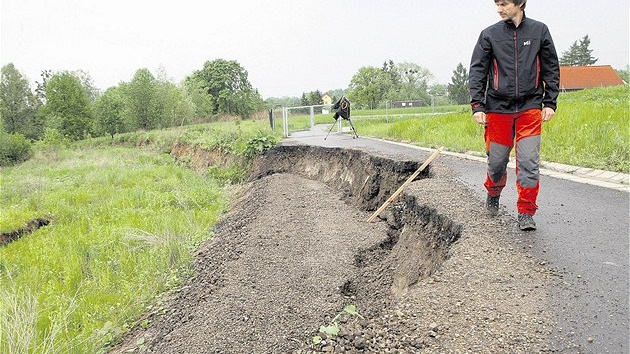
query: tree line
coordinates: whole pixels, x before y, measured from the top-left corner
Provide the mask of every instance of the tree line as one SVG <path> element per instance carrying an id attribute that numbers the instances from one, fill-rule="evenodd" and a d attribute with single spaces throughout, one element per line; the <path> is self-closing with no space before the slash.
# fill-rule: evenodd
<path id="1" fill-rule="evenodd" d="M 427 104 L 465 104 L 469 102 L 468 85 L 468 72 L 461 62 L 453 71 L 451 82 L 446 85 L 429 85 L 432 75 L 430 71 L 417 64 L 408 62 L 396 63 L 392 60 L 386 60 L 381 67 L 367 66 L 359 68 L 346 89 L 304 92 L 301 97 L 270 98 L 263 101 L 258 91 L 249 83 L 247 71 L 236 61 L 217 59 L 205 63 L 202 68 L 187 76 L 181 84 L 173 84 L 162 72 L 156 77 L 146 68 L 137 70 L 130 82 L 123 82 L 102 92 L 95 88 L 88 73 L 80 71 L 43 72 L 33 92 L 28 81 L 12 64 L 3 65 L 0 86 L 0 166 L 9 154 L 9 160 L 19 161 L 29 149 L 30 142 L 58 136 L 69 140 L 77 140 L 92 136 L 113 136 L 118 133 L 164 128 L 199 121 L 208 121 L 220 115 L 232 115 L 246 118 L 259 111 L 278 106 L 321 105 L 323 93 L 329 93 L 334 101 L 345 94 L 357 109 L 385 108 L 389 101 L 419 100 Z M 560 57 L 560 65 L 592 65 L 598 60 L 592 56 L 588 34 L 576 42 Z M 627 83 L 629 69 L 617 71 Z"/>
<path id="2" fill-rule="evenodd" d="M 137 70 L 130 82 L 124 82 L 101 93 L 94 87 L 88 73 L 67 71 L 57 72 L 44 71 L 33 93 L 27 80 L 11 63 L 2 67 L 2 80 L 0 84 L 0 107 L 3 119 L 0 123 L 4 132 L 11 134 L 20 134 L 31 140 L 40 140 L 47 130 L 54 130 L 70 140 L 78 140 L 90 136 L 100 136 L 139 130 L 148 130 L 187 124 L 197 119 L 209 119 L 223 114 L 247 117 L 263 107 L 263 101 L 257 90 L 253 89 L 247 78 L 247 73 L 237 62 L 219 59 L 205 63 L 203 67 L 190 75 L 178 86 L 161 75 L 155 76 L 146 68 Z"/>

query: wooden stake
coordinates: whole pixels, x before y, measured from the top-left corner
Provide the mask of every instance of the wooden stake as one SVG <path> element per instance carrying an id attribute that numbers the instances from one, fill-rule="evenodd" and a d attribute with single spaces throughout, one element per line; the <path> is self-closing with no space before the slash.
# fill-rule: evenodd
<path id="1" fill-rule="evenodd" d="M 441 146 L 413 173 L 405 182 L 402 186 L 399 187 L 397 191 L 392 194 L 382 206 L 378 208 L 374 214 L 367 219 L 367 222 L 373 222 L 380 213 L 391 204 L 416 177 L 440 154 L 443 149 L 443 146 Z"/>

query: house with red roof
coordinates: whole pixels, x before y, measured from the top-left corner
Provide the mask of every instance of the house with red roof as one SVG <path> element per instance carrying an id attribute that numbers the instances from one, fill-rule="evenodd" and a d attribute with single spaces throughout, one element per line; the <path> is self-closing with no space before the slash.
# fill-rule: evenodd
<path id="1" fill-rule="evenodd" d="M 590 88 L 623 85 L 623 81 L 616 72 L 610 65 L 595 65 L 591 66 L 560 66 L 560 89 L 563 91 L 575 91 Z"/>

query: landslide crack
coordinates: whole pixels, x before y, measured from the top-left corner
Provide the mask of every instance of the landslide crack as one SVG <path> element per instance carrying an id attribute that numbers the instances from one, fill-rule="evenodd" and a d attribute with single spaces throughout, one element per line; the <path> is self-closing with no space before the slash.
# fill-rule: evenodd
<path id="1" fill-rule="evenodd" d="M 356 275 L 339 287 L 340 293 L 358 300 L 370 298 L 370 306 L 382 309 L 382 305 L 407 292 L 409 287 L 434 273 L 447 257 L 451 244 L 459 239 L 463 227 L 443 215 L 436 209 L 420 203 L 417 198 L 403 193 L 396 202 L 380 215 L 380 219 L 387 223 L 387 235 L 380 243 L 359 251 L 355 256 Z M 373 156 L 363 151 L 312 146 L 280 146 L 269 151 L 253 165 L 252 180 L 275 173 L 291 173 L 322 182 L 341 191 L 347 201 L 366 211 L 376 210 L 419 167 L 419 163 L 412 161 L 399 161 L 389 158 Z M 415 180 L 431 179 L 430 165 Z"/>
<path id="2" fill-rule="evenodd" d="M 40 228 L 48 225 L 52 221 L 47 218 L 34 218 L 36 219 L 29 220 L 24 227 L 8 232 L 0 233 L 0 247 L 8 245 L 8 244 L 17 240 L 22 237 L 34 232 Z"/>

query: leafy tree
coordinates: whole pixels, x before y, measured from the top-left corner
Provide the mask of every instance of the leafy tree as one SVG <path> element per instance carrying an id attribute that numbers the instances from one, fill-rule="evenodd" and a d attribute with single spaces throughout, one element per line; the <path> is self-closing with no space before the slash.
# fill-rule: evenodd
<path id="1" fill-rule="evenodd" d="M 399 85 L 400 83 L 399 69 L 394 62 L 390 58 L 390 60 L 384 62 L 383 64 L 382 71 L 385 73 L 388 78 L 389 83 L 395 86 Z"/>
<path id="2" fill-rule="evenodd" d="M 69 72 L 78 79 L 86 91 L 89 98 L 92 102 L 97 98 L 100 93 L 99 89 L 94 86 L 93 79 L 87 71 L 81 70 Z M 43 102 L 45 102 L 46 98 L 46 85 L 49 80 L 53 77 L 55 73 L 51 70 L 45 70 L 41 72 L 41 81 L 35 81 L 36 85 L 35 94 L 37 98 Z"/>
<path id="3" fill-rule="evenodd" d="M 195 114 L 195 108 L 191 98 L 187 95 L 185 91 L 171 82 L 165 81 L 159 81 L 157 86 L 158 110 L 160 115 L 158 119 L 158 127 L 168 127 L 187 124 L 191 122 Z"/>
<path id="4" fill-rule="evenodd" d="M 121 133 L 126 131 L 124 122 L 125 102 L 120 87 L 115 87 L 109 89 L 102 95 L 97 98 L 94 104 L 95 124 L 95 132 L 100 135 L 108 134 L 113 138 L 116 133 Z"/>
<path id="5" fill-rule="evenodd" d="M 249 101 L 248 103 L 251 110 L 251 113 L 243 117 L 248 117 L 253 113 L 261 111 L 265 109 L 264 101 L 263 101 L 262 97 L 259 92 L 258 89 L 253 89 L 252 91 L 248 93 L 247 97 Z"/>
<path id="6" fill-rule="evenodd" d="M 42 107 L 42 111 L 46 119 L 47 126 L 57 129 L 60 133 L 72 140 L 79 140 L 92 132 L 93 114 L 89 96 L 86 89 L 75 75 L 67 71 L 55 74 L 46 83 L 45 90 L 46 104 Z"/>
<path id="7" fill-rule="evenodd" d="M 622 69 L 619 69 L 615 70 L 620 77 L 626 84 L 630 83 L 630 65 L 626 65 L 626 67 Z"/>
<path id="8" fill-rule="evenodd" d="M 428 81 L 432 76 L 428 70 L 416 64 L 405 62 L 397 64 L 390 60 L 384 63 L 381 69 L 373 67 L 366 67 L 360 68 L 358 73 L 354 75 L 349 86 L 348 98 L 357 104 L 359 108 L 375 108 L 381 105 L 386 100 L 398 100 L 417 99 L 428 101 L 429 97 L 427 91 Z"/>
<path id="9" fill-rule="evenodd" d="M 302 92 L 302 97 L 300 99 L 300 105 L 304 106 L 308 106 L 308 95 L 307 97 L 306 92 Z"/>
<path id="10" fill-rule="evenodd" d="M 187 124 L 191 122 L 195 114 L 195 109 L 192 100 L 186 91 L 183 85 L 181 86 L 174 84 L 167 74 L 165 68 L 159 67 L 157 74 L 157 84 L 158 128 Z"/>
<path id="11" fill-rule="evenodd" d="M 589 49 L 590 43 L 590 39 L 587 33 L 581 40 L 574 42 L 568 50 L 563 53 L 559 60 L 560 65 L 567 66 L 583 66 L 592 65 L 596 63 L 598 59 L 592 56 L 592 51 L 593 50 Z"/>
<path id="12" fill-rule="evenodd" d="M 205 62 L 203 69 L 193 73 L 187 80 L 200 80 L 206 89 L 208 94 L 213 98 L 213 113 L 218 114 L 232 114 L 244 117 L 249 117 L 259 107 L 261 107 L 262 101 L 258 92 L 253 89 L 248 79 L 248 73 L 241 66 L 238 62 L 219 59 Z"/>
<path id="13" fill-rule="evenodd" d="M 451 78 L 451 83 L 448 84 L 448 93 L 452 100 L 459 104 L 465 104 L 470 102 L 470 95 L 468 89 L 468 75 L 467 70 L 462 63 L 459 63 L 456 68 L 453 72 L 453 76 Z"/>
<path id="14" fill-rule="evenodd" d="M 323 100 L 322 98 L 323 94 L 318 90 L 314 91 L 311 91 L 309 95 L 309 101 L 310 105 L 319 105 L 323 104 Z"/>
<path id="15" fill-rule="evenodd" d="M 300 102 L 302 106 L 320 105 L 324 103 L 322 98 L 323 94 L 318 90 L 317 90 L 302 94 Z"/>
<path id="16" fill-rule="evenodd" d="M 274 97 L 270 97 L 265 100 L 265 104 L 267 108 L 274 108 L 279 106 L 286 107 L 292 107 L 301 105 L 301 99 L 297 97 L 293 97 L 285 96 L 280 98 Z"/>
<path id="17" fill-rule="evenodd" d="M 157 81 L 148 69 L 143 68 L 136 71 L 132 80 L 129 84 L 125 85 L 125 94 L 127 98 L 128 111 L 127 123 L 131 130 L 139 129 L 150 130 L 156 128 L 158 124 L 159 107 L 158 106 L 158 94 Z"/>
<path id="18" fill-rule="evenodd" d="M 448 85 L 442 84 L 434 84 L 429 88 L 428 92 L 431 96 L 432 102 L 435 106 L 439 106 L 448 105 L 453 103 L 449 97 L 448 90 Z"/>
<path id="19" fill-rule="evenodd" d="M 43 122 L 39 121 L 36 114 L 41 104 L 41 103 L 31 91 L 28 81 L 12 64 L 7 64 L 1 68 L 0 97 L 0 110 L 2 118 L 4 130 L 10 134 L 21 134 L 30 139 L 36 139 L 40 137 L 43 131 Z"/>
<path id="20" fill-rule="evenodd" d="M 400 72 L 396 64 L 391 59 L 384 62 L 382 67 L 383 75 L 379 79 L 381 82 L 382 87 L 381 89 L 383 93 L 383 98 L 389 100 L 397 100 L 401 99 L 401 81 Z"/>
<path id="21" fill-rule="evenodd" d="M 36 85 L 35 94 L 37 98 L 43 102 L 47 101 L 46 100 L 46 95 L 45 93 L 46 89 L 46 85 L 48 81 L 54 74 L 54 72 L 50 70 L 44 70 L 41 74 L 42 81 L 36 81 Z"/>
<path id="22" fill-rule="evenodd" d="M 212 95 L 208 94 L 208 90 L 204 83 L 204 81 L 197 77 L 189 77 L 183 84 L 184 89 L 194 106 L 194 113 L 197 118 L 211 118 L 214 113 L 214 100 Z"/>
<path id="23" fill-rule="evenodd" d="M 82 70 L 78 70 L 71 73 L 80 81 L 82 86 L 85 90 L 87 95 L 92 103 L 100 94 L 99 89 L 94 86 L 93 79 L 87 71 Z"/>
<path id="24" fill-rule="evenodd" d="M 420 99 L 425 101 L 425 102 L 429 100 L 429 96 L 427 93 L 428 80 L 432 77 L 431 73 L 426 69 L 417 64 L 405 62 L 401 63 L 395 65 L 395 71 L 397 74 L 397 78 L 390 86 L 390 90 L 395 91 L 387 96 L 391 99 L 399 100 L 416 99 Z"/>
<path id="25" fill-rule="evenodd" d="M 350 91 L 348 95 L 349 100 L 356 104 L 358 108 L 367 108 L 372 109 L 377 107 L 384 97 L 384 93 L 385 83 L 389 82 L 387 79 L 387 74 L 381 69 L 371 66 L 367 66 L 359 69 L 359 70 L 352 78 L 349 87 Z"/>
<path id="26" fill-rule="evenodd" d="M 197 99 L 200 104 L 200 108 L 212 109 L 206 101 L 210 98 L 205 94 L 201 80 L 186 80 L 184 85 L 178 86 L 170 81 L 163 68 L 158 69 L 158 79 L 146 68 L 137 70 L 131 82 L 119 86 L 127 106 L 124 113 L 125 126 L 130 130 L 140 129 L 147 130 L 163 128 L 191 123 L 196 114 L 196 108 L 193 99 Z"/>

